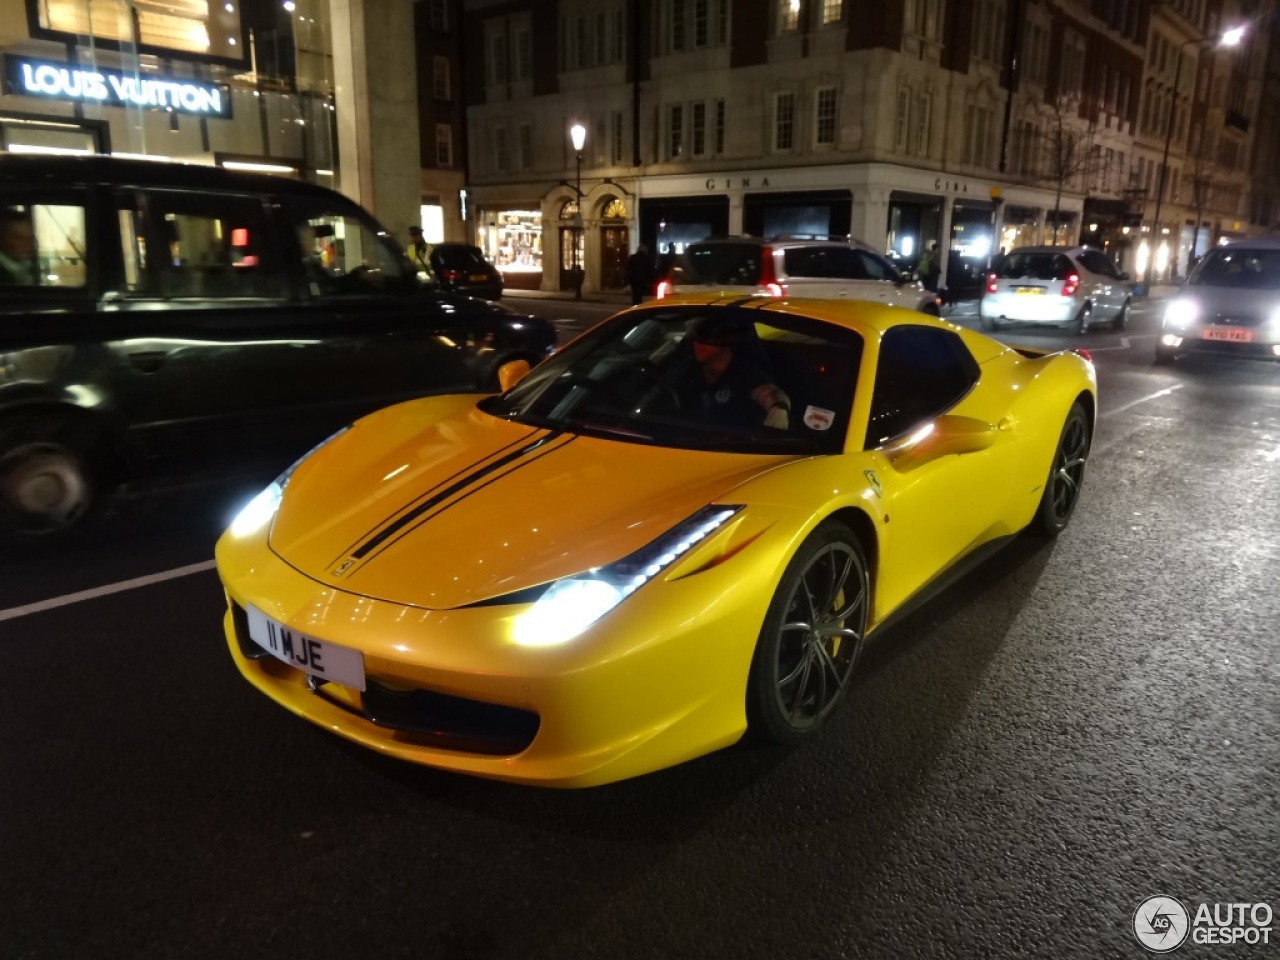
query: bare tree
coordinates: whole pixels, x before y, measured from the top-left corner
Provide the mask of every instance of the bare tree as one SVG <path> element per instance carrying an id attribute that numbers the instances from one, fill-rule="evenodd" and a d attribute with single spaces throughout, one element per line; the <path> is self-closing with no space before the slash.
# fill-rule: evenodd
<path id="1" fill-rule="evenodd" d="M 1046 129 L 1038 133 L 1040 153 L 1043 160 L 1038 174 L 1031 178 L 1036 182 L 1053 184 L 1055 188 L 1055 203 L 1052 215 L 1055 245 L 1061 228 L 1060 210 L 1062 194 L 1074 180 L 1087 178 L 1096 162 L 1092 156 L 1096 135 L 1095 126 L 1091 123 L 1083 126 L 1078 111 L 1079 97 L 1060 95 L 1051 104 L 1053 112 Z"/>

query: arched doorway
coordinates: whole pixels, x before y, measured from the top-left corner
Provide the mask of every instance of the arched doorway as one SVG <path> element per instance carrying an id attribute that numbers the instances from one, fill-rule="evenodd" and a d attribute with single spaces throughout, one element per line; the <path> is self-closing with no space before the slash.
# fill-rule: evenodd
<path id="1" fill-rule="evenodd" d="M 604 208 L 600 233 L 601 244 L 600 279 L 601 289 L 612 290 L 621 289 L 626 286 L 626 265 L 629 247 L 629 231 L 626 223 L 628 212 L 622 200 L 613 197 Z"/>
<path id="2" fill-rule="evenodd" d="M 576 290 L 579 281 L 575 275 L 575 267 L 581 271 L 585 262 L 584 238 L 579 204 L 576 199 L 570 199 L 562 204 L 559 215 L 560 227 L 560 290 Z"/>

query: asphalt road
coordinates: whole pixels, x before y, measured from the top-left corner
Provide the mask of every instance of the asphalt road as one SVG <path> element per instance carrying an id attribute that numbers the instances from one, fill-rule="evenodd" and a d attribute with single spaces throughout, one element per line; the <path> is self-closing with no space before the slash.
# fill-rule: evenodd
<path id="1" fill-rule="evenodd" d="M 221 633 L 222 594 L 208 563 L 215 533 L 256 482 L 142 495 L 86 544 L 0 559 L 0 958 L 519 958 L 772 958 L 1145 957 L 1132 929 L 1138 904 L 1157 893 L 1197 904 L 1266 902 L 1280 912 L 1280 627 L 1280 366 L 1201 360 L 1154 368 L 1152 311 L 1140 310 L 1126 334 L 1098 333 L 1079 340 L 1029 331 L 1002 339 L 1051 347 L 1077 342 L 1092 349 L 1099 368 L 1102 410 L 1082 500 L 1069 530 L 1052 545 L 1020 539 L 872 645 L 849 701 L 820 738 L 794 751 L 736 747 L 659 774 L 584 792 L 543 791 L 454 776 L 387 761 L 313 728 L 257 694 L 233 669 Z M 1211 945 L 1187 941 L 1173 956 L 1238 958 L 1280 955 L 1276 944 Z M 601 305 L 525 301 L 581 327 L 602 314 Z M 179 575 L 118 590 L 127 581 L 168 571 Z"/>

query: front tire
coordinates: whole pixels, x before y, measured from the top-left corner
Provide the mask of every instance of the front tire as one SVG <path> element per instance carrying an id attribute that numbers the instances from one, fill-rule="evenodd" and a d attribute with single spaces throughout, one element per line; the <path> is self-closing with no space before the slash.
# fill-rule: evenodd
<path id="1" fill-rule="evenodd" d="M 1090 445 L 1090 431 L 1088 418 L 1081 404 L 1077 402 L 1071 409 L 1065 421 L 1037 511 L 1031 525 L 1034 532 L 1047 537 L 1057 536 L 1069 523 L 1077 503 L 1084 476 Z"/>
<path id="2" fill-rule="evenodd" d="M 816 732 L 844 697 L 863 645 L 869 609 L 869 579 L 863 550 L 854 532 L 844 524 L 832 521 L 819 526 L 802 544 L 786 568 L 768 610 L 754 653 L 749 677 L 747 707 L 749 730 L 760 739 L 785 744 L 795 743 Z"/>

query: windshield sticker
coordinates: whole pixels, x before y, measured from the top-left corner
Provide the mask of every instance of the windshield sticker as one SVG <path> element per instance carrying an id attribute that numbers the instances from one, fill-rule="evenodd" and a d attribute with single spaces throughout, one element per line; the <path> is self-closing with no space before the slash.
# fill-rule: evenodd
<path id="1" fill-rule="evenodd" d="M 811 430 L 824 431 L 830 428 L 834 422 L 835 415 L 833 411 L 813 406 L 807 406 L 804 414 L 803 423 Z"/>

